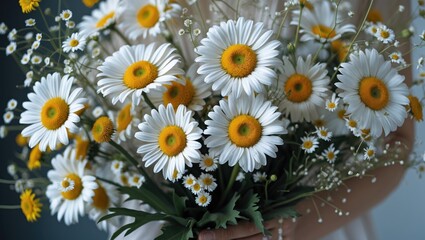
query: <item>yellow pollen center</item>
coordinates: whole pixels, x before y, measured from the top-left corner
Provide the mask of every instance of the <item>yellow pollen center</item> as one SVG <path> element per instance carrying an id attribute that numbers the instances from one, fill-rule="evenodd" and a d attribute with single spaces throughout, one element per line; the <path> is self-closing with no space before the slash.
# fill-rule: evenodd
<path id="1" fill-rule="evenodd" d="M 172 85 L 166 85 L 167 90 L 163 95 L 163 99 L 164 105 L 168 105 L 170 103 L 172 104 L 175 110 L 177 109 L 180 104 L 187 106 L 191 103 L 195 94 L 195 90 L 190 80 L 188 78 L 185 85 L 182 84 L 177 82 L 172 82 Z"/>
<path id="2" fill-rule="evenodd" d="M 399 59 L 399 56 L 397 54 L 393 54 L 391 57 L 392 59 L 397 60 Z"/>
<path id="3" fill-rule="evenodd" d="M 359 93 L 361 101 L 368 107 L 375 111 L 380 110 L 386 107 L 389 102 L 389 92 L 386 86 L 383 81 L 374 77 L 366 77 L 361 80 L 359 86 Z"/>
<path id="4" fill-rule="evenodd" d="M 246 77 L 252 73 L 255 69 L 257 65 L 257 57 L 256 53 L 252 49 L 252 48 L 246 45 L 242 44 L 236 44 L 230 46 L 223 51 L 221 58 L 221 67 L 230 75 L 235 78 L 242 78 Z"/>
<path id="5" fill-rule="evenodd" d="M 36 169 L 41 168 L 41 163 L 42 153 L 40 150 L 38 145 L 37 145 L 31 150 L 30 154 L 29 159 L 27 163 L 27 166 L 29 170 L 33 170 Z"/>
<path id="6" fill-rule="evenodd" d="M 62 98 L 58 97 L 54 98 L 52 98 L 47 101 L 46 101 L 41 110 L 41 122 L 46 129 L 50 130 L 55 130 L 59 128 L 65 123 L 68 118 L 69 114 L 69 105 Z"/>
<path id="7" fill-rule="evenodd" d="M 321 136 L 326 137 L 328 134 L 328 132 L 324 130 L 321 130 L 320 132 Z"/>
<path id="8" fill-rule="evenodd" d="M 199 197 L 199 202 L 202 204 L 206 203 L 208 199 L 207 198 L 207 197 L 203 195 Z"/>
<path id="9" fill-rule="evenodd" d="M 292 74 L 287 80 L 284 86 L 284 90 L 288 100 L 292 102 L 298 103 L 303 102 L 309 99 L 312 93 L 312 84 L 310 79 L 303 75 L 299 74 Z"/>
<path id="10" fill-rule="evenodd" d="M 334 109 L 336 106 L 334 102 L 330 102 L 329 104 L 328 102 L 328 108 L 330 109 Z"/>
<path id="11" fill-rule="evenodd" d="M 331 28 L 327 26 L 319 24 L 312 27 L 312 33 L 322 38 L 332 38 L 336 36 L 336 35 L 335 31 Z"/>
<path id="12" fill-rule="evenodd" d="M 249 115 L 239 115 L 230 121 L 229 125 L 228 130 L 229 137 L 232 143 L 239 147 L 250 147 L 255 145 L 261 139 L 262 133 L 262 127 L 257 119 Z"/>
<path id="13" fill-rule="evenodd" d="M 370 149 L 367 151 L 367 155 L 370 157 L 373 156 L 375 152 L 373 151 L 375 150 Z"/>
<path id="14" fill-rule="evenodd" d="M 103 117 L 98 118 L 94 124 L 92 130 L 93 139 L 98 143 L 107 142 L 111 140 L 111 137 L 114 131 L 113 124 L 111 120 L 107 117 L 105 116 L 101 116 Z"/>
<path id="15" fill-rule="evenodd" d="M 79 45 L 79 41 L 76 39 L 72 39 L 72 41 L 71 39 L 69 43 L 71 47 L 75 47 Z"/>
<path id="16" fill-rule="evenodd" d="M 306 149 L 309 149 L 313 147 L 313 142 L 311 141 L 306 141 L 303 143 L 303 147 Z"/>
<path id="17" fill-rule="evenodd" d="M 158 76 L 158 70 L 156 66 L 147 61 L 140 61 L 134 63 L 127 68 L 124 74 L 123 78 L 124 84 L 128 87 L 132 89 L 139 89 L 143 88 L 147 86 L 155 80 Z"/>
<path id="18" fill-rule="evenodd" d="M 80 160 L 85 158 L 87 154 L 89 149 L 90 141 L 84 139 L 80 137 L 76 138 L 76 148 L 75 146 L 76 152 L 76 159 L 79 160 Z"/>
<path id="19" fill-rule="evenodd" d="M 387 31 L 381 31 L 380 34 L 381 37 L 385 39 L 389 37 L 390 35 L 391 34 Z"/>
<path id="20" fill-rule="evenodd" d="M 357 122 L 354 120 L 350 119 L 348 122 L 348 126 L 352 128 L 356 128 L 357 126 Z"/>
<path id="21" fill-rule="evenodd" d="M 96 23 L 95 27 L 98 28 L 102 28 L 107 24 L 109 19 L 111 19 L 115 16 L 115 12 L 113 11 L 109 13 L 104 16 Z"/>
<path id="22" fill-rule="evenodd" d="M 334 159 L 335 155 L 334 152 L 328 152 L 327 155 L 328 159 Z"/>
<path id="23" fill-rule="evenodd" d="M 125 130 L 131 122 L 133 118 L 130 111 L 131 107 L 131 104 L 127 104 L 118 114 L 117 119 L 117 131 L 119 132 Z"/>
<path id="24" fill-rule="evenodd" d="M 120 179 L 123 184 L 123 185 L 128 186 L 129 185 L 128 181 L 128 177 L 126 175 L 122 174 L 121 173 Z"/>
<path id="25" fill-rule="evenodd" d="M 159 19 L 160 15 L 159 11 L 158 11 L 157 7 L 151 4 L 148 4 L 139 9 L 139 10 L 137 14 L 137 20 L 140 25 L 145 28 L 150 28 L 156 25 Z"/>
<path id="26" fill-rule="evenodd" d="M 96 207 L 96 208 L 104 211 L 108 209 L 109 203 L 109 198 L 104 188 L 98 184 L 98 189 L 97 187 L 94 191 L 93 202 L 93 206 Z"/>
<path id="27" fill-rule="evenodd" d="M 203 180 L 203 184 L 207 186 L 211 185 L 213 182 L 214 181 L 210 178 L 204 178 Z"/>
<path id="28" fill-rule="evenodd" d="M 184 132 L 180 127 L 173 125 L 166 127 L 162 129 L 159 135 L 158 141 L 160 149 L 167 155 L 170 156 L 175 156 L 182 152 L 186 146 L 187 142 L 186 138 L 186 134 Z"/>
<path id="29" fill-rule="evenodd" d="M 305 7 L 307 7 L 307 9 L 312 10 L 310 11 L 314 10 L 314 6 L 307 0 L 300 0 L 299 2 Z"/>
<path id="30" fill-rule="evenodd" d="M 199 183 L 195 183 L 193 186 L 193 190 L 195 191 L 199 191 L 201 188 L 200 184 Z"/>
<path id="31" fill-rule="evenodd" d="M 73 189 L 68 191 L 64 192 L 61 193 L 62 197 L 68 200 L 73 200 L 79 197 L 82 191 L 82 187 L 83 189 L 81 178 L 77 175 L 73 173 L 69 174 L 68 174 L 65 179 L 61 182 L 61 186 L 64 188 L 66 188 L 70 186 L 69 180 L 70 181 L 71 179 L 74 183 L 74 185 Z"/>
<path id="32" fill-rule="evenodd" d="M 320 119 L 316 119 L 318 120 L 315 120 L 313 124 L 315 125 L 313 126 L 320 127 L 321 127 L 325 125 L 325 124 L 324 120 Z"/>
<path id="33" fill-rule="evenodd" d="M 383 22 L 383 19 L 381 14 L 379 10 L 375 9 L 371 9 L 368 14 L 367 17 L 367 21 L 375 23 L 379 22 Z"/>
<path id="34" fill-rule="evenodd" d="M 189 178 L 186 180 L 186 184 L 191 185 L 194 183 L 194 182 L 192 178 Z"/>
<path id="35" fill-rule="evenodd" d="M 409 94 L 408 98 L 410 102 L 409 103 L 410 110 L 412 114 L 416 121 L 422 121 L 423 119 L 423 108 L 419 100 L 416 96 L 410 95 Z"/>
<path id="36" fill-rule="evenodd" d="M 338 111 L 337 115 L 338 113 L 338 118 L 342 119 L 343 120 L 347 117 L 346 112 L 347 111 L 343 109 L 339 111 Z"/>
<path id="37" fill-rule="evenodd" d="M 214 164 L 214 162 L 212 158 L 206 158 L 204 161 L 205 166 L 210 167 Z"/>

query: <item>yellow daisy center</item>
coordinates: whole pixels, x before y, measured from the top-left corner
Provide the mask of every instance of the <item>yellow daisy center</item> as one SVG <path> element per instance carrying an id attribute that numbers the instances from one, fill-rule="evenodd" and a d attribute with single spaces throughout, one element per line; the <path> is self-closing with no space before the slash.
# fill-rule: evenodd
<path id="1" fill-rule="evenodd" d="M 114 130 L 112 121 L 107 117 L 105 116 L 101 116 L 103 117 L 98 118 L 94 124 L 92 130 L 93 137 L 95 141 L 99 143 L 106 142 L 110 141 Z"/>
<path id="2" fill-rule="evenodd" d="M 129 180 L 127 176 L 128 175 L 122 174 L 120 175 L 120 179 L 123 185 L 128 186 L 129 185 L 129 181 L 127 180 Z"/>
<path id="3" fill-rule="evenodd" d="M 186 184 L 189 185 L 193 185 L 194 181 L 192 178 L 187 178 L 186 180 Z"/>
<path id="4" fill-rule="evenodd" d="M 213 166 L 214 162 L 212 158 L 205 158 L 203 162 L 205 166 L 209 167 Z"/>
<path id="5" fill-rule="evenodd" d="M 38 7 L 41 0 L 19 0 L 19 3 L 22 9 L 23 14 L 24 13 L 28 13 L 35 9 L 35 7 Z"/>
<path id="6" fill-rule="evenodd" d="M 339 118 L 343 120 L 347 117 L 346 112 L 347 111 L 343 109 L 337 112 L 338 118 Z"/>
<path id="7" fill-rule="evenodd" d="M 74 185 L 72 189 L 70 190 L 61 192 L 62 197 L 68 200 L 73 200 L 77 198 L 81 195 L 82 189 L 83 189 L 82 182 L 81 178 L 77 175 L 73 173 L 70 173 L 62 180 L 61 185 L 64 189 L 68 188 L 70 185 L 71 184 L 70 181 L 74 181 Z"/>
<path id="8" fill-rule="evenodd" d="M 417 97 L 413 96 L 414 95 L 409 95 L 408 97 L 410 102 L 409 103 L 410 109 L 412 114 L 416 121 L 422 121 L 423 119 L 423 109 L 421 104 Z"/>
<path id="9" fill-rule="evenodd" d="M 306 140 L 308 141 L 304 141 L 303 144 L 303 148 L 308 149 L 312 148 L 313 146 L 313 142 L 310 140 Z"/>
<path id="10" fill-rule="evenodd" d="M 125 85 L 130 88 L 135 89 L 139 89 L 143 88 L 147 86 L 155 80 L 158 76 L 158 70 L 156 66 L 151 63 L 147 61 L 140 61 L 134 63 L 127 68 L 124 74 L 123 80 Z"/>
<path id="11" fill-rule="evenodd" d="M 163 99 L 164 105 L 168 105 L 170 103 L 172 104 L 175 110 L 177 109 L 180 104 L 187 106 L 191 103 L 195 94 L 195 90 L 190 80 L 188 78 L 185 85 L 182 84 L 177 82 L 172 82 L 172 85 L 166 85 L 167 90 L 163 95 Z"/>
<path id="12" fill-rule="evenodd" d="M 156 25 L 159 19 L 160 15 L 159 11 L 157 7 L 151 4 L 148 4 L 139 9 L 139 10 L 137 14 L 137 20 L 140 25 L 145 28 L 150 28 Z"/>
<path id="13" fill-rule="evenodd" d="M 380 35 L 383 39 L 387 39 L 390 35 L 389 31 L 383 30 L 380 31 Z"/>
<path id="14" fill-rule="evenodd" d="M 85 140 L 81 137 L 77 137 L 76 140 L 76 148 L 75 146 L 76 152 L 76 159 L 79 160 L 83 159 L 85 158 L 87 154 L 89 149 L 90 141 L 86 140 Z"/>
<path id="15" fill-rule="evenodd" d="M 368 149 L 367 151 L 367 155 L 370 157 L 372 157 L 375 153 L 376 152 L 372 149 Z"/>
<path id="16" fill-rule="evenodd" d="M 301 74 L 292 74 L 287 80 L 284 86 L 284 90 L 289 101 L 298 103 L 301 102 L 305 101 L 309 99 L 313 91 L 312 86 L 311 80 L 305 76 Z"/>
<path id="17" fill-rule="evenodd" d="M 195 192 L 196 192 L 200 191 L 201 187 L 199 183 L 195 183 L 192 187 Z"/>
<path id="18" fill-rule="evenodd" d="M 336 106 L 334 102 L 329 102 L 327 106 L 329 109 L 334 109 Z"/>
<path id="19" fill-rule="evenodd" d="M 357 128 L 357 121 L 356 121 L 352 119 L 351 118 L 348 122 L 348 126 L 351 128 Z"/>
<path id="20" fill-rule="evenodd" d="M 41 168 L 41 161 L 42 153 L 40 150 L 38 145 L 31 150 L 28 162 L 27 161 L 27 166 L 29 170 L 32 170 Z"/>
<path id="21" fill-rule="evenodd" d="M 229 125 L 228 130 L 229 137 L 232 143 L 239 147 L 249 147 L 253 146 L 261 139 L 262 133 L 262 127 L 257 119 L 249 115 L 240 115 L 231 120 Z"/>
<path id="22" fill-rule="evenodd" d="M 69 43 L 69 44 L 71 47 L 75 47 L 79 45 L 79 41 L 76 39 L 71 39 Z"/>
<path id="23" fill-rule="evenodd" d="M 82 0 L 82 1 L 85 6 L 90 8 L 94 6 L 99 0 Z"/>
<path id="24" fill-rule="evenodd" d="M 328 132 L 325 130 L 320 130 L 320 135 L 323 137 L 327 137 L 328 136 Z"/>
<path id="25" fill-rule="evenodd" d="M 208 200 L 208 198 L 204 195 L 200 195 L 202 196 L 199 196 L 198 200 L 201 204 L 205 204 Z"/>
<path id="26" fill-rule="evenodd" d="M 322 119 L 318 119 L 314 121 L 313 124 L 314 126 L 319 127 L 323 127 L 325 125 L 325 121 Z"/>
<path id="27" fill-rule="evenodd" d="M 110 201 L 105 189 L 98 183 L 98 189 L 97 187 L 94 191 L 93 202 L 93 206 L 96 207 L 96 208 L 104 211 L 108 209 L 109 205 L 109 201 Z"/>
<path id="28" fill-rule="evenodd" d="M 131 122 L 133 118 L 131 114 L 131 104 L 127 104 L 118 114 L 117 119 L 117 131 L 120 132 L 126 129 Z"/>
<path id="29" fill-rule="evenodd" d="M 319 24 L 314 26 L 313 26 L 311 31 L 316 35 L 322 38 L 332 38 L 336 36 L 336 31 L 335 33 L 334 29 L 324 25 Z"/>
<path id="30" fill-rule="evenodd" d="M 35 194 L 30 189 L 26 189 L 20 196 L 21 203 L 20 205 L 21 209 L 25 216 L 27 220 L 27 221 L 32 222 L 37 220 L 40 216 L 41 209 L 42 205 L 39 200 L 41 199 L 35 198 Z"/>
<path id="31" fill-rule="evenodd" d="M 333 153 L 332 151 L 327 153 L 327 158 L 330 159 L 334 159 L 335 157 L 334 151 Z"/>
<path id="32" fill-rule="evenodd" d="M 179 175 L 179 171 L 178 173 L 177 169 L 174 169 L 172 177 L 172 179 L 177 179 Z"/>
<path id="33" fill-rule="evenodd" d="M 102 28 L 109 22 L 107 21 L 111 19 L 115 16 L 115 12 L 113 11 L 109 13 L 104 16 L 96 23 L 95 27 L 98 28 Z"/>
<path id="34" fill-rule="evenodd" d="M 257 56 L 253 49 L 247 45 L 241 44 L 230 45 L 222 54 L 221 59 L 221 65 L 224 70 L 230 75 L 235 78 L 242 78 L 246 77 L 252 73 L 255 69 L 257 65 Z"/>
<path id="35" fill-rule="evenodd" d="M 15 140 L 18 145 L 18 146 L 22 147 L 26 146 L 28 142 L 28 138 L 27 137 L 23 137 L 23 135 L 19 133 L 16 137 Z"/>
<path id="36" fill-rule="evenodd" d="M 359 86 L 359 93 L 361 101 L 368 107 L 374 110 L 380 110 L 387 106 L 389 102 L 389 92 L 386 86 L 383 81 L 374 77 L 366 77 L 361 80 Z"/>
<path id="37" fill-rule="evenodd" d="M 312 4 L 307 0 L 301 0 L 299 1 L 301 6 L 302 4 L 304 7 L 308 7 L 306 8 L 312 11 L 313 9 L 314 11 L 314 8 Z"/>
<path id="38" fill-rule="evenodd" d="M 63 99 L 59 97 L 55 97 L 50 99 L 46 101 L 41 110 L 41 122 L 46 129 L 51 130 L 55 130 L 59 128 L 65 123 L 68 118 L 69 114 L 69 105 Z"/>
<path id="39" fill-rule="evenodd" d="M 399 58 L 398 54 L 393 54 L 392 56 L 391 54 L 391 58 L 394 60 L 399 60 Z"/>
<path id="40" fill-rule="evenodd" d="M 186 138 L 186 134 L 184 132 L 180 127 L 173 125 L 166 127 L 162 129 L 159 135 L 158 141 L 160 149 L 167 155 L 170 156 L 175 156 L 182 152 L 186 146 L 187 142 Z"/>
<path id="41" fill-rule="evenodd" d="M 211 178 L 207 177 L 202 180 L 204 185 L 208 186 L 212 184 L 213 182 L 213 180 Z"/>

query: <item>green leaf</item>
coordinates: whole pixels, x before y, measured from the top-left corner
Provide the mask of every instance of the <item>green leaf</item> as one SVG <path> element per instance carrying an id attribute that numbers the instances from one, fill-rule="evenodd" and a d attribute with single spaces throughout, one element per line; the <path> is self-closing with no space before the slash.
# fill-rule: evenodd
<path id="1" fill-rule="evenodd" d="M 175 215 L 176 211 L 174 208 L 173 203 L 171 198 L 161 190 L 147 184 L 143 184 L 141 188 L 131 187 L 120 187 L 119 190 L 120 192 L 129 196 L 125 201 L 134 200 L 140 200 L 144 203 L 149 205 L 158 212 L 163 212 L 171 215 Z"/>
<path id="2" fill-rule="evenodd" d="M 246 194 L 245 194 L 243 198 L 239 201 L 241 215 L 242 214 L 246 216 L 250 218 L 249 219 L 253 221 L 257 228 L 264 234 L 266 233 L 263 223 L 263 219 L 262 215 L 258 209 L 259 208 L 258 203 L 260 199 L 259 200 L 258 194 L 254 194 L 252 190 L 251 190 Z"/>
<path id="3" fill-rule="evenodd" d="M 208 210 L 198 222 L 198 226 L 202 227 L 203 226 L 207 224 L 212 222 L 215 223 L 215 227 L 216 229 L 221 228 L 226 228 L 228 223 L 233 224 L 237 224 L 237 222 L 236 218 L 240 218 L 239 211 L 235 210 L 235 206 L 236 202 L 239 198 L 239 194 L 235 194 L 232 198 L 223 209 L 219 212 L 210 213 Z"/>
<path id="4" fill-rule="evenodd" d="M 172 239 L 175 240 L 188 240 L 189 238 L 193 238 L 192 226 L 185 226 L 174 224 L 170 224 L 165 226 L 161 229 L 163 233 L 154 240 L 170 240 Z"/>
<path id="5" fill-rule="evenodd" d="M 186 200 L 189 198 L 185 197 L 182 197 L 178 196 L 174 191 L 172 196 L 173 198 L 174 207 L 176 212 L 176 215 L 181 216 L 182 216 L 186 208 Z"/>

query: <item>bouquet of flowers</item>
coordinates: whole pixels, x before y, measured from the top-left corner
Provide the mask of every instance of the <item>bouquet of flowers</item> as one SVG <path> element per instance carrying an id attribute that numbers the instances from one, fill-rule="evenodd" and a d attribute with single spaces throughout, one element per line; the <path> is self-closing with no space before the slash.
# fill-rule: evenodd
<path id="1" fill-rule="evenodd" d="M 188 239 L 196 237 L 203 228 L 225 228 L 243 221 L 250 221 L 265 235 L 270 234 L 264 226 L 264 221 L 277 218 L 296 218 L 299 214 L 294 207 L 297 202 L 322 191 L 344 187 L 344 180 L 355 177 L 368 177 L 368 170 L 396 164 L 416 166 L 419 161 L 419 154 L 408 161 L 401 152 L 406 149 L 402 142 L 388 144 L 382 140 L 410 118 L 422 121 L 422 100 L 412 94 L 411 88 L 423 84 L 419 80 L 409 87 L 400 71 L 411 66 L 404 51 L 415 31 L 407 26 L 385 25 L 402 17 L 403 5 L 387 23 L 369 1 L 366 13 L 356 12 L 349 2 L 341 0 L 234 1 L 216 0 L 103 0 L 82 0 L 86 6 L 95 8 L 90 16 L 84 16 L 79 23 L 74 22 L 72 11 L 60 9 L 56 15 L 39 0 L 18 0 L 24 14 L 39 8 L 43 23 L 30 18 L 25 21 L 27 28 L 9 30 L 3 22 L 0 26 L 0 34 L 6 34 L 11 43 L 5 48 L 6 55 L 14 57 L 27 76 L 22 86 L 32 89 L 22 105 L 12 98 L 8 103 L 0 136 L 19 128 L 16 139 L 22 150 L 18 160 L 7 167 L 16 191 L 21 194 L 21 209 L 28 221 L 36 221 L 41 215 L 41 205 L 48 205 L 52 214 L 67 225 L 77 223 L 78 218 L 86 214 L 103 230 L 112 230 L 112 238 L 133 232 L 150 222 L 160 222 L 162 234 L 156 239 Z M 421 32 L 414 47 L 424 46 L 425 32 Z M 335 214 L 349 214 L 335 206 Z M 423 1 L 419 1 L 421 8 L 419 18 L 425 11 Z M 420 57 L 417 66 L 422 69 L 425 60 Z M 356 16 L 361 24 L 350 24 Z M 13 118 L 18 118 L 20 122 L 13 126 Z"/>

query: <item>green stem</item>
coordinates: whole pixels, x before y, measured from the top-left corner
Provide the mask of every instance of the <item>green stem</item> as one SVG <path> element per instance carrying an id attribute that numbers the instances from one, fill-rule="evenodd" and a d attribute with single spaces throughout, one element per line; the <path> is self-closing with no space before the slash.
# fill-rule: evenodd
<path id="1" fill-rule="evenodd" d="M 233 168 L 230 179 L 222 196 L 219 202 L 218 206 L 221 206 L 232 188 L 239 172 L 240 167 L 237 163 Z"/>
<path id="2" fill-rule="evenodd" d="M 138 161 L 126 150 L 120 145 L 117 143 L 113 141 L 109 141 L 109 145 L 110 144 L 115 148 L 121 153 L 122 153 L 129 162 L 143 175 L 148 179 L 149 178 L 147 174 L 144 170 L 144 169 L 139 167 L 138 165 L 139 165 Z"/>
<path id="3" fill-rule="evenodd" d="M 19 209 L 21 208 L 20 205 L 0 205 L 0 209 L 9 209 L 13 210 L 15 209 Z"/>
<path id="4" fill-rule="evenodd" d="M 15 184 L 15 181 L 13 180 L 0 179 L 0 183 L 5 184 Z"/>
<path id="5" fill-rule="evenodd" d="M 145 101 L 149 106 L 152 110 L 153 109 L 157 110 L 157 109 L 151 101 L 145 92 L 142 92 L 142 95 Z"/>
<path id="6" fill-rule="evenodd" d="M 112 30 L 119 35 L 120 38 L 128 45 L 132 45 L 128 39 L 117 29 L 114 27 L 116 26 L 112 27 Z"/>

